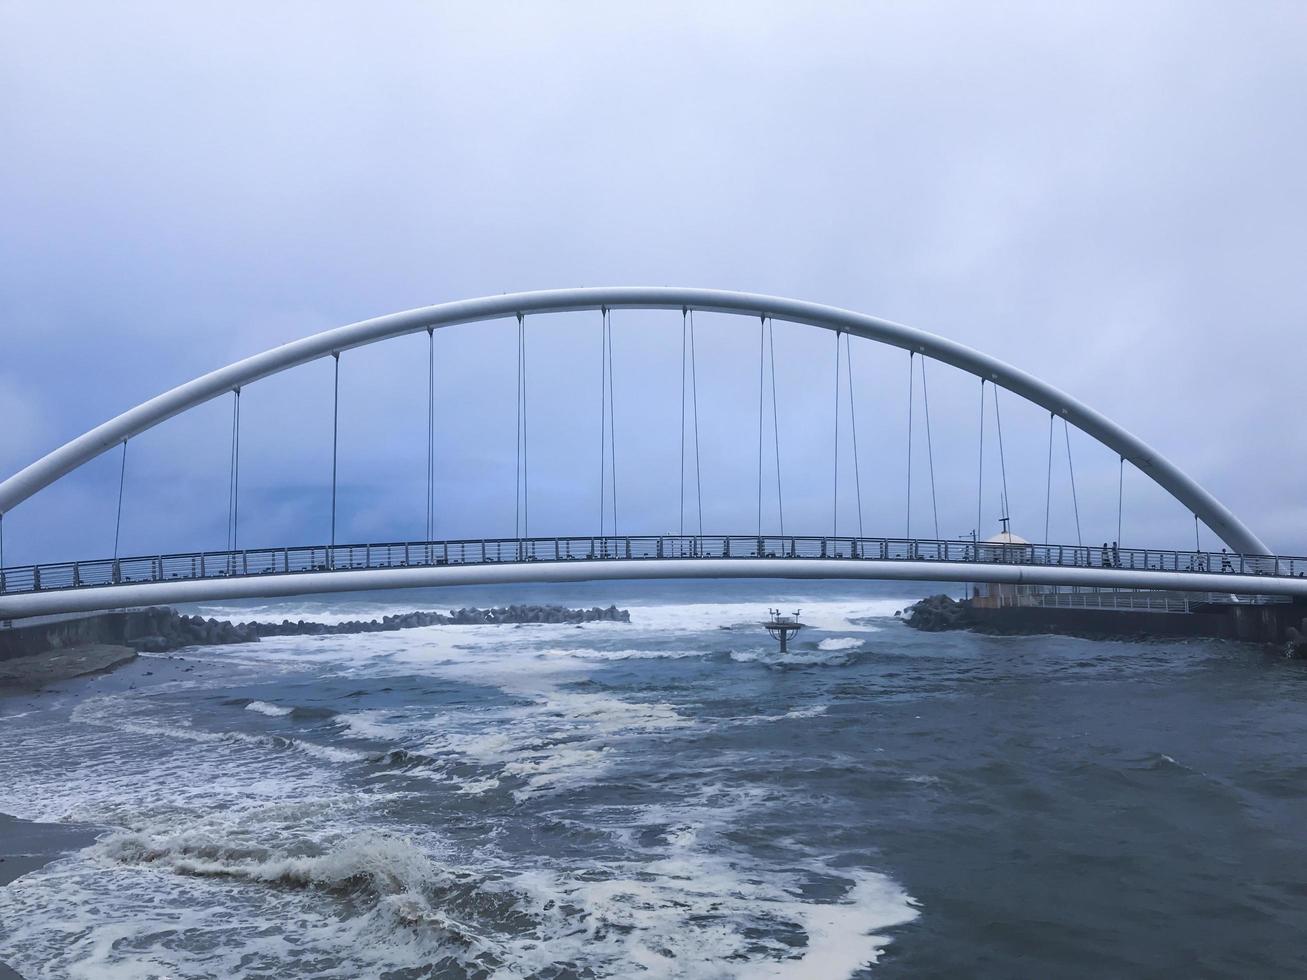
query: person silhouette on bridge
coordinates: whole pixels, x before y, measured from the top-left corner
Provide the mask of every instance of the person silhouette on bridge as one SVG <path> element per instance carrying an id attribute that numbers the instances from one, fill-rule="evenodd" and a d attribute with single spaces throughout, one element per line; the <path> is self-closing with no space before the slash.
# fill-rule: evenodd
<path id="1" fill-rule="evenodd" d="M 1105 540 L 1101 546 L 1101 567 L 1110 567 L 1111 563 L 1107 542 Z"/>

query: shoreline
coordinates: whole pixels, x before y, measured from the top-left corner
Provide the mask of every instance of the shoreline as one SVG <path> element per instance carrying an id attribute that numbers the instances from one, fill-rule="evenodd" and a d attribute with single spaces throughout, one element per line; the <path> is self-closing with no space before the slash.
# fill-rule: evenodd
<path id="1" fill-rule="evenodd" d="M 92 825 L 44 823 L 24 820 L 5 813 L 0 813 L 0 888 L 5 888 L 18 879 L 94 843 L 101 831 Z M 0 959 L 0 980 L 24 980 L 19 974 Z"/>

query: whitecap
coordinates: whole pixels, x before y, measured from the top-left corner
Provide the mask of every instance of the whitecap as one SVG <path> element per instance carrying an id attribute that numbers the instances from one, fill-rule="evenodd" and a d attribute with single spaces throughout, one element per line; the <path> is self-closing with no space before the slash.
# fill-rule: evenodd
<path id="1" fill-rule="evenodd" d="M 863 641 L 857 638 L 849 637 L 836 637 L 823 639 L 817 644 L 819 650 L 826 651 L 832 651 L 849 650 L 857 648 L 862 645 Z"/>
<path id="2" fill-rule="evenodd" d="M 294 709 L 275 705 L 265 701 L 255 700 L 245 705 L 245 709 L 272 717 L 280 717 L 290 715 Z"/>

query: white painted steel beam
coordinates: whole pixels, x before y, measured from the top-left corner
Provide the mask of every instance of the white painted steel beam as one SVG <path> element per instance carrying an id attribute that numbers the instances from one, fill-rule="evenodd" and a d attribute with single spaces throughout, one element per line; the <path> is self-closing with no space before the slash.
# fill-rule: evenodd
<path id="1" fill-rule="evenodd" d="M 1307 578 L 1098 568 L 1016 565 L 961 562 L 829 559 L 706 559 L 700 558 L 498 563 L 314 572 L 151 582 L 0 595 L 0 620 L 138 606 L 379 590 L 474 585 L 665 579 L 895 580 L 1140 589 L 1260 595 L 1307 596 Z"/>
<path id="2" fill-rule="evenodd" d="M 513 316 L 603 309 L 681 309 L 769 317 L 838 331 L 926 355 L 1005 388 L 1051 411 L 1129 461 L 1200 519 L 1235 553 L 1267 556 L 1272 552 L 1250 529 L 1200 485 L 1141 440 L 1091 408 L 1032 375 L 964 345 L 911 327 L 835 307 L 751 293 L 678 287 L 597 287 L 516 293 L 455 302 L 401 312 L 329 330 L 249 357 L 180 385 L 84 433 L 0 483 L 0 515 L 107 450 L 169 418 L 241 386 L 331 354 L 426 329 Z"/>

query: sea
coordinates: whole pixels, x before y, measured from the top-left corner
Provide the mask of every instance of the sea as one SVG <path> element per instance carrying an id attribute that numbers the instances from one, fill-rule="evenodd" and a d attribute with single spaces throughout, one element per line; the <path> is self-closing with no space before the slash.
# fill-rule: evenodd
<path id="1" fill-rule="evenodd" d="M 195 607 L 209 617 L 341 621 L 409 611 L 530 603 L 629 608 L 629 624 L 441 626 L 371 634 L 289 637 L 142 657 L 114 672 L 0 700 L 0 811 L 24 820 L 85 826 L 87 844 L 0 889 L 0 959 L 26 978 L 534 978 L 1307 977 L 1307 666 L 1262 647 L 1210 640 L 1127 642 L 915 632 L 897 614 L 935 586 L 766 581 L 468 588 Z M 806 626 L 784 654 L 760 626 L 771 608 L 798 613 Z"/>

